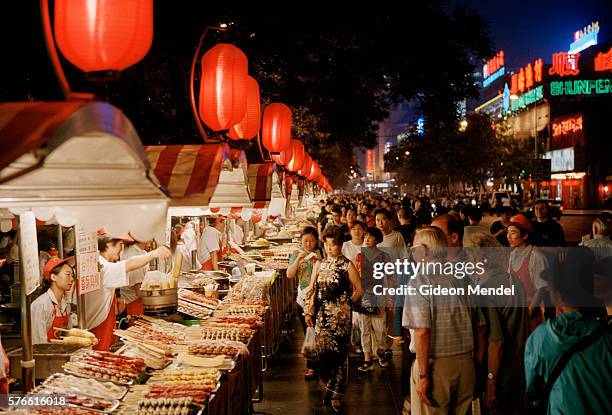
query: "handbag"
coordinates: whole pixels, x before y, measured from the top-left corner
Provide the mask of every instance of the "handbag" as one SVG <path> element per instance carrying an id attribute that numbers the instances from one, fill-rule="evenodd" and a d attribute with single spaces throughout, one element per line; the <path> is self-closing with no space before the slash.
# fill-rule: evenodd
<path id="1" fill-rule="evenodd" d="M 596 330 L 576 343 L 568 350 L 563 354 L 555 366 L 554 366 L 548 379 L 542 386 L 536 386 L 536 389 L 541 389 L 537 397 L 529 401 L 528 413 L 532 415 L 543 415 L 547 414 L 551 389 L 571 359 L 573 355 L 587 348 L 604 333 L 608 325 L 604 320 Z M 543 378 L 538 375 L 535 382 L 543 383 Z"/>

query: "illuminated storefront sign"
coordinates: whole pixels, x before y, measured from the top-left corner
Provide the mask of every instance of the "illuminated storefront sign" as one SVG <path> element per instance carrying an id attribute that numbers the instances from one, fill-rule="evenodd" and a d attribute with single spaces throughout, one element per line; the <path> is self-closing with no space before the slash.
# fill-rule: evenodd
<path id="1" fill-rule="evenodd" d="M 560 76 L 577 75 L 580 73 L 579 66 L 578 62 L 579 62 L 580 53 L 571 53 L 561 52 L 559 53 L 554 53 L 552 56 L 552 64 L 549 70 L 549 75 L 556 75 Z"/>
<path id="2" fill-rule="evenodd" d="M 366 151 L 366 172 L 369 173 L 374 173 L 375 171 L 375 157 L 374 150 L 370 149 L 369 149 L 367 150 Z"/>
<path id="3" fill-rule="evenodd" d="M 494 57 L 487 61 L 483 67 L 483 87 L 487 87 L 493 82 L 501 77 L 505 74 L 504 59 L 504 53 L 501 49 Z"/>
<path id="4" fill-rule="evenodd" d="M 575 169 L 574 164 L 574 147 L 560 149 L 547 152 L 544 158 L 551 160 L 551 172 L 570 172 Z"/>
<path id="5" fill-rule="evenodd" d="M 417 135 L 422 136 L 424 135 L 425 120 L 423 116 L 422 116 L 417 119 Z"/>
<path id="6" fill-rule="evenodd" d="M 538 101 L 543 98 L 543 86 L 541 85 L 521 95 L 515 100 L 511 100 L 510 105 L 510 110 L 515 111 L 521 109 Z"/>
<path id="7" fill-rule="evenodd" d="M 518 72 L 513 74 L 511 78 L 511 85 L 510 90 L 511 94 L 516 95 L 520 92 L 523 92 L 530 89 L 536 84 L 542 82 L 543 64 L 542 59 L 537 59 L 532 64 L 530 63 L 525 67 L 520 68 Z"/>
<path id="8" fill-rule="evenodd" d="M 571 43 L 569 53 L 576 53 L 581 51 L 589 47 L 597 44 L 598 42 L 597 36 L 599 32 L 599 22 L 594 22 L 580 30 L 576 31 L 574 34 L 574 42 Z"/>
<path id="9" fill-rule="evenodd" d="M 502 106 L 503 112 L 504 114 L 508 112 L 510 108 L 510 91 L 509 87 L 507 83 L 506 82 L 504 86 L 503 97 Z"/>
<path id="10" fill-rule="evenodd" d="M 612 47 L 607 53 L 600 52 L 596 56 L 594 62 L 594 71 L 601 71 L 612 70 Z"/>
<path id="11" fill-rule="evenodd" d="M 612 79 L 599 79 L 595 80 L 582 80 L 556 81 L 550 82 L 550 94 L 554 96 L 567 95 L 589 95 L 612 94 Z"/>
<path id="12" fill-rule="evenodd" d="M 553 138 L 557 138 L 563 136 L 573 133 L 582 131 L 583 127 L 583 119 L 582 115 L 577 115 L 558 121 L 552 122 L 552 132 Z"/>

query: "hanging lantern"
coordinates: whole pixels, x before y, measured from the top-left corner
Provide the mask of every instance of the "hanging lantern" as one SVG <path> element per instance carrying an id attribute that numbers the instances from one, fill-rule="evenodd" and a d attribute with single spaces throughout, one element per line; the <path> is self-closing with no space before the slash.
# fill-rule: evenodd
<path id="1" fill-rule="evenodd" d="M 56 0 L 54 10 L 54 24 L 55 40 L 64 57 L 74 65 L 85 72 L 112 71 L 121 71 L 142 60 L 149 50 L 153 39 L 153 0 Z"/>
<path id="2" fill-rule="evenodd" d="M 214 131 L 221 131 L 226 130 L 242 121 L 247 111 L 247 95 L 248 63 L 246 55 L 234 45 L 221 43 L 216 45 L 204 54 L 201 61 L 201 78 L 199 98 L 199 114 L 203 122 Z"/>
<path id="3" fill-rule="evenodd" d="M 243 119 L 237 124 L 231 127 L 228 133 L 228 137 L 234 140 L 246 139 L 250 139 L 256 136 L 260 128 L 261 117 L 260 110 L 260 96 L 258 82 L 252 77 L 248 75 L 247 84 L 246 113 Z"/>
<path id="4" fill-rule="evenodd" d="M 211 212 L 216 214 L 217 213 L 220 211 L 220 208 L 210 208 L 210 210 Z"/>
<path id="5" fill-rule="evenodd" d="M 316 161 L 313 161 L 310 172 L 308 176 L 308 180 L 315 182 L 317 178 L 318 164 Z"/>
<path id="6" fill-rule="evenodd" d="M 302 167 L 299 171 L 298 174 L 302 177 L 307 178 L 310 172 L 311 166 L 313 162 L 310 156 L 305 152 L 304 162 Z"/>
<path id="7" fill-rule="evenodd" d="M 274 103 L 267 106 L 264 110 L 262 126 L 262 144 L 271 154 L 275 154 L 287 149 L 291 144 L 291 111 L 289 107 L 280 103 Z"/>
<path id="8" fill-rule="evenodd" d="M 276 162 L 279 166 L 285 166 L 289 163 L 293 156 L 293 146 L 290 145 L 287 149 L 277 154 L 272 154 L 271 156 L 272 160 Z"/>
<path id="9" fill-rule="evenodd" d="M 286 167 L 289 171 L 294 172 L 298 172 L 301 168 L 303 164 L 304 160 L 304 145 L 300 140 L 294 139 L 292 141 L 293 156 L 289 163 L 287 163 Z"/>

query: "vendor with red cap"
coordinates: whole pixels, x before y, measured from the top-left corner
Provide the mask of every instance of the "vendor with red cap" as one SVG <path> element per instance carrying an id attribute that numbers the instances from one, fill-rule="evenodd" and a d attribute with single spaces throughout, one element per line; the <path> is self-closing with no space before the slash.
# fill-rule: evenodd
<path id="1" fill-rule="evenodd" d="M 55 257 L 51 257 L 44 266 L 43 273 L 43 285 L 44 293 L 37 298 L 31 305 L 32 344 L 37 344 L 50 343 L 52 339 L 58 339 L 57 335 L 54 331 L 54 327 L 63 328 L 67 329 L 71 328 L 70 317 L 70 306 L 66 299 L 68 293 L 71 289 L 74 282 L 72 265 L 72 258 L 62 259 Z"/>
<path id="2" fill-rule="evenodd" d="M 514 248 L 510 255 L 508 272 L 517 277 L 521 282 L 527 296 L 532 330 L 538 324 L 543 321 L 543 317 L 541 308 L 548 285 L 545 279 L 542 278 L 542 274 L 549 268 L 549 263 L 545 255 L 536 247 L 530 244 L 529 239 L 530 234 L 533 233 L 533 227 L 527 218 L 522 214 L 518 214 L 511 218 L 507 231 L 508 240 L 510 247 Z"/>
<path id="3" fill-rule="evenodd" d="M 125 239 L 132 239 L 128 237 L 112 237 L 101 230 L 98 237 L 99 262 L 101 275 L 101 288 L 85 294 L 85 306 L 87 327 L 100 341 L 93 349 L 108 351 L 111 345 L 116 324 L 116 302 L 115 289 L 130 285 L 128 273 L 143 267 L 156 258 L 168 258 L 171 254 L 169 249 L 163 246 L 144 254 L 120 261 L 120 257 Z"/>

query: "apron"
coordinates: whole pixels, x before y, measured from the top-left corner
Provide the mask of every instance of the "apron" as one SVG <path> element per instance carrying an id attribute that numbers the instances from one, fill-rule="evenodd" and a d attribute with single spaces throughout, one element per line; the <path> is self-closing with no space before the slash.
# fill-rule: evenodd
<path id="1" fill-rule="evenodd" d="M 529 271 L 529 264 L 531 253 L 524 259 L 522 264 L 518 271 L 516 271 L 511 267 L 512 273 L 520 280 L 523 287 L 525 291 L 527 297 L 530 302 L 535 294 L 536 290 L 532 283 Z M 541 307 L 534 309 L 534 313 L 529 318 L 530 333 L 538 326 L 538 325 L 544 321 L 543 314 Z"/>
<path id="2" fill-rule="evenodd" d="M 90 330 L 99 340 L 99 343 L 93 347 L 94 350 L 105 351 L 109 351 L 114 338 L 113 331 L 116 326 L 116 317 L 115 313 L 116 303 L 116 297 L 113 296 L 113 301 L 110 309 L 109 314 L 106 319 L 98 326 Z"/>
<path id="3" fill-rule="evenodd" d="M 51 326 L 47 333 L 47 339 L 50 344 L 52 339 L 58 339 L 58 338 L 55 332 L 54 327 L 62 328 L 66 329 L 68 327 L 69 317 L 68 313 L 58 316 L 57 313 L 57 306 L 54 305 L 53 312 L 53 321 Z"/>
<path id="4" fill-rule="evenodd" d="M 217 262 L 222 261 L 223 256 L 227 251 L 227 247 L 224 246 L 221 240 L 219 240 L 219 250 L 217 255 L 221 256 L 220 257 Z M 214 270 L 213 267 L 212 259 L 212 255 L 211 253 L 211 258 L 204 263 L 202 265 L 201 269 L 211 271 L 209 270 Z"/>
<path id="5" fill-rule="evenodd" d="M 142 302 L 140 298 L 139 298 L 127 304 L 126 303 L 126 308 L 127 314 L 134 316 L 137 315 L 144 315 L 144 307 Z"/>

